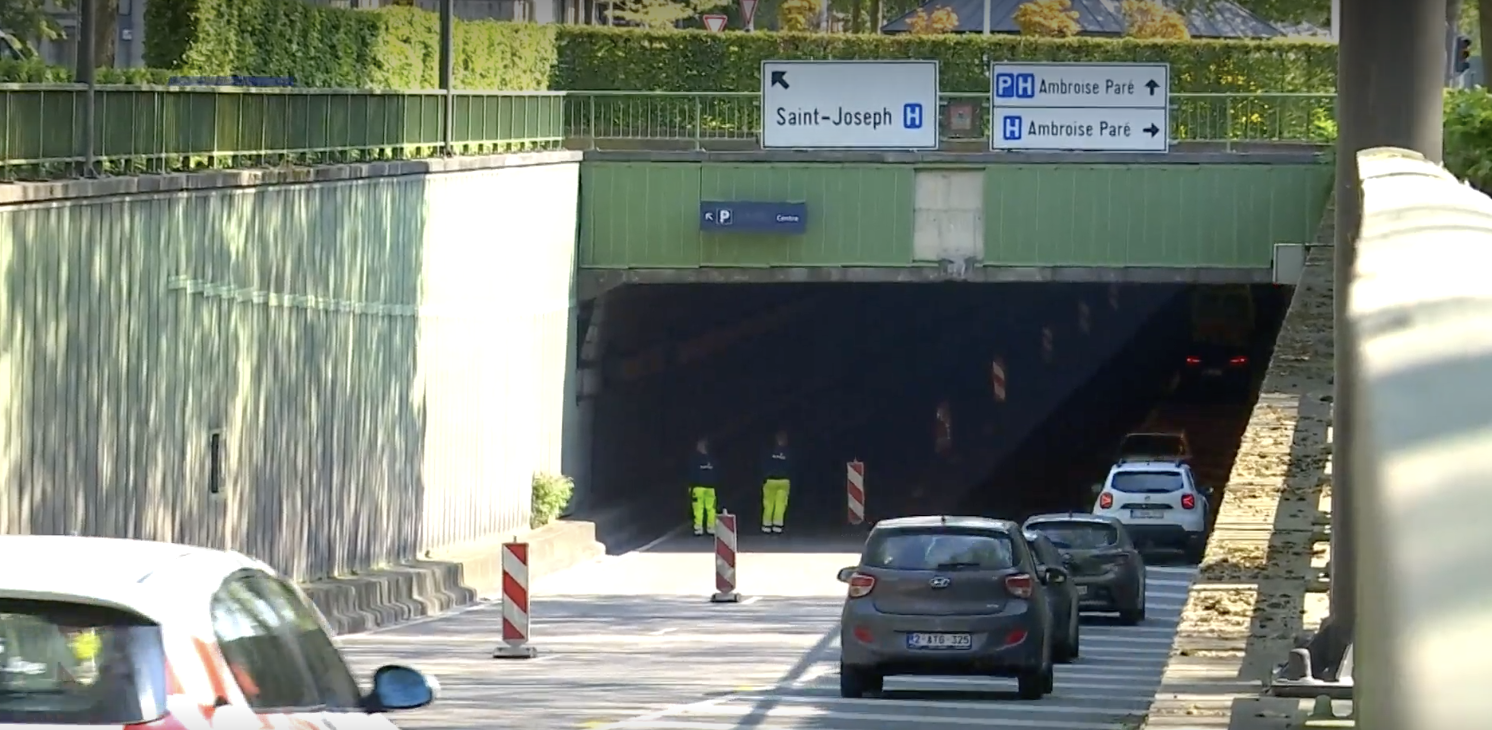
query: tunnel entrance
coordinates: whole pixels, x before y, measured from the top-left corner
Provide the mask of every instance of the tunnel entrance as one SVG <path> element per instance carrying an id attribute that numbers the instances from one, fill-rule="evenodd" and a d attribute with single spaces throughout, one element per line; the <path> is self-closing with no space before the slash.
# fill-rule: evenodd
<path id="1" fill-rule="evenodd" d="M 1197 350 L 1195 303 L 1216 293 L 1186 286 L 1029 283 L 816 284 L 636 285 L 612 290 L 594 305 L 604 311 L 598 388 L 592 389 L 591 505 L 615 513 L 622 509 L 638 537 L 659 535 L 688 519 L 687 472 L 696 438 L 708 438 L 720 473 L 719 504 L 742 516 L 742 531 L 756 531 L 760 508 L 761 467 L 777 430 L 788 432 L 795 466 L 787 529 L 800 533 L 846 530 L 845 461 L 865 462 L 867 511 L 872 519 L 912 513 L 963 512 L 1012 517 L 1049 508 L 1085 509 L 1094 473 L 1105 471 L 1113 442 L 1171 400 L 1181 401 L 1176 376 Z M 1248 346 L 1271 341 L 1281 312 L 1278 289 L 1260 286 Z M 1208 407 L 1240 406 L 1245 419 L 1268 346 L 1248 358 L 1248 386 Z M 940 446 L 940 405 L 946 416 L 947 443 Z"/>

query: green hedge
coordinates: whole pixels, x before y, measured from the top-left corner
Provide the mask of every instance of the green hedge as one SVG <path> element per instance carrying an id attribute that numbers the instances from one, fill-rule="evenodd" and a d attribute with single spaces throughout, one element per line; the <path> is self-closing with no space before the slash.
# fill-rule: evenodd
<path id="1" fill-rule="evenodd" d="M 311 5 L 300 0 L 177 0 L 147 5 L 145 64 L 185 75 L 294 76 L 297 86 L 331 88 L 438 89 L 439 28 L 437 14 L 405 6 L 374 10 L 354 10 Z M 536 90 L 548 88 L 556 59 L 558 26 L 488 21 L 464 21 L 457 24 L 455 68 L 457 85 L 469 89 Z"/>
<path id="2" fill-rule="evenodd" d="M 1492 96 L 1484 87 L 1466 90 L 1451 90 L 1446 93 L 1444 112 L 1444 161 L 1446 169 L 1485 193 L 1492 194 Z"/>
<path id="3" fill-rule="evenodd" d="M 750 91 L 759 89 L 760 62 L 775 59 L 939 59 L 942 90 L 956 92 L 988 92 L 988 59 L 1036 61 L 1165 62 L 1172 66 L 1172 90 L 1184 92 L 1260 92 L 1331 91 L 1335 87 L 1337 48 L 1331 43 L 1312 41 L 1155 41 L 1093 38 L 1049 39 L 1002 35 L 985 36 L 970 34 L 932 36 L 663 31 L 571 26 L 559 33 L 559 61 L 551 88 L 591 90 Z"/>

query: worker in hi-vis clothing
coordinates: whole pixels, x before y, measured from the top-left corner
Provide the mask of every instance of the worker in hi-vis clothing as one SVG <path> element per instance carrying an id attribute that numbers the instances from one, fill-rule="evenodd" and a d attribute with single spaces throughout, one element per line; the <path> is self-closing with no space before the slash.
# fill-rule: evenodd
<path id="1" fill-rule="evenodd" d="M 790 488 L 791 459 L 788 447 L 788 438 L 785 431 L 779 431 L 776 435 L 776 443 L 765 459 L 763 471 L 764 480 L 762 490 L 763 500 L 762 533 L 783 533 L 784 521 Z"/>
<path id="2" fill-rule="evenodd" d="M 690 494 L 692 503 L 693 531 L 696 536 L 715 533 L 717 475 L 714 462 L 709 452 L 709 446 L 707 438 L 700 438 L 696 444 L 696 449 L 692 459 L 690 477 Z"/>

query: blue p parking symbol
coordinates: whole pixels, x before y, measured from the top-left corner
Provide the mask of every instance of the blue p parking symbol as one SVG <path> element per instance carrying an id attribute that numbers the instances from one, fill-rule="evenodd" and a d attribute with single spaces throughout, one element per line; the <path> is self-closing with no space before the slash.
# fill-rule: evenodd
<path id="1" fill-rule="evenodd" d="M 1022 139 L 1023 120 L 1021 116 L 1013 115 L 1007 115 L 1002 118 L 1002 139 L 1009 141 L 1017 141 Z"/>
<path id="2" fill-rule="evenodd" d="M 995 97 L 1000 98 L 1015 98 L 1030 99 L 1036 97 L 1036 79 L 1034 73 L 1015 73 L 1004 72 L 996 74 L 995 82 Z"/>
<path id="3" fill-rule="evenodd" d="M 923 106 L 919 103 L 906 103 L 903 109 L 903 118 L 904 128 L 909 129 L 920 129 L 923 124 Z"/>

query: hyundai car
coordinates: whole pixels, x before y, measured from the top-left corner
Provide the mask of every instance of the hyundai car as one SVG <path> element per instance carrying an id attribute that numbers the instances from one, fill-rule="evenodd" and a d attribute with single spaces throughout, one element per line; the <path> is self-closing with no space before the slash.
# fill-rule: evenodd
<path id="1" fill-rule="evenodd" d="M 843 697 L 855 698 L 882 691 L 887 675 L 965 675 L 1015 677 L 1021 699 L 1038 699 L 1053 691 L 1054 648 L 1061 632 L 1054 628 L 1049 596 L 1044 589 L 1058 573 L 1043 568 L 1027 544 L 1017 523 L 980 517 L 920 516 L 881 521 L 870 531 L 858 566 L 843 568 L 837 577 L 848 586 L 841 621 L 840 691 Z"/>

